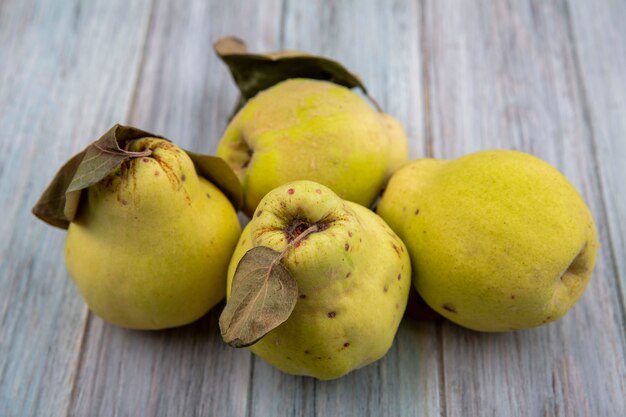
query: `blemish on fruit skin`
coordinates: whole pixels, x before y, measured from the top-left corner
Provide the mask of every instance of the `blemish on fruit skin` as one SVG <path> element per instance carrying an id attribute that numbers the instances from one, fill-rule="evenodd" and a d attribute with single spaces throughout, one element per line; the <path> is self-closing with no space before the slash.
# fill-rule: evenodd
<path id="1" fill-rule="evenodd" d="M 351 346 L 350 345 L 350 343 L 348 342 L 346 342 L 343 344 L 344 348 L 347 347 Z"/>
<path id="2" fill-rule="evenodd" d="M 209 193 L 207 193 L 205 194 L 207 198 L 211 199 L 211 197 Z"/>
<path id="3" fill-rule="evenodd" d="M 154 171 L 154 175 L 157 176 L 161 175 L 160 174 L 159 171 Z"/>
<path id="4" fill-rule="evenodd" d="M 306 299 L 306 295 L 304 294 L 300 294 L 299 298 L 302 299 Z"/>
<path id="5" fill-rule="evenodd" d="M 349 272 L 344 276 L 347 278 L 351 276 L 351 272 Z"/>
<path id="6" fill-rule="evenodd" d="M 419 215 L 420 209 L 418 208 L 416 209 L 414 215 L 415 213 L 415 216 Z"/>
<path id="7" fill-rule="evenodd" d="M 315 191 L 317 194 L 321 194 L 321 190 L 320 189 L 316 189 Z"/>
<path id="8" fill-rule="evenodd" d="M 127 205 L 127 201 L 123 199 L 121 199 L 119 200 L 122 205 Z"/>
<path id="9" fill-rule="evenodd" d="M 259 217 L 263 212 L 263 210 L 259 210 L 256 215 L 256 217 Z"/>
<path id="10" fill-rule="evenodd" d="M 183 173 L 183 175 L 181 175 L 181 181 L 183 181 L 183 183 L 186 179 L 186 177 Z"/>
<path id="11" fill-rule="evenodd" d="M 141 160 L 145 163 L 148 163 L 150 160 L 148 158 L 144 158 Z"/>
<path id="12" fill-rule="evenodd" d="M 401 279 L 401 274 L 398 274 L 397 276 L 397 280 L 400 281 Z"/>
<path id="13" fill-rule="evenodd" d="M 391 242 L 391 244 L 395 252 L 397 253 L 398 257 L 401 257 L 401 252 L 400 247 L 399 247 L 393 242 Z"/>
<path id="14" fill-rule="evenodd" d="M 395 305 L 395 309 L 398 310 L 399 308 L 399 304 L 396 303 Z"/>
<path id="15" fill-rule="evenodd" d="M 308 355 L 309 353 L 310 355 L 310 350 L 304 350 L 304 353 Z"/>
<path id="16" fill-rule="evenodd" d="M 510 297 L 511 299 L 515 299 L 516 298 L 515 295 L 511 295 Z"/>
<path id="17" fill-rule="evenodd" d="M 385 293 L 388 292 L 388 287 L 386 284 L 384 287 L 384 291 Z"/>
<path id="18" fill-rule="evenodd" d="M 350 248 L 350 246 L 347 242 L 345 245 L 345 249 L 347 252 Z"/>
<path id="19" fill-rule="evenodd" d="M 448 302 L 441 307 L 447 311 L 454 313 L 457 313 L 456 309 L 450 304 Z"/>
<path id="20" fill-rule="evenodd" d="M 336 313 L 334 312 L 330 312 L 326 315 L 330 318 L 332 318 L 336 317 Z"/>
<path id="21" fill-rule="evenodd" d="M 287 192 L 288 192 L 289 195 L 293 195 L 295 192 L 296 191 L 292 188 L 289 188 Z"/>

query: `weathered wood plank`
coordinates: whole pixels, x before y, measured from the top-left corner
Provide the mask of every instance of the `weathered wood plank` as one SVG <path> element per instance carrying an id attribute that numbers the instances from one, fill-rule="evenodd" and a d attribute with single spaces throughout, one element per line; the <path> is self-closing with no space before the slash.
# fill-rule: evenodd
<path id="1" fill-rule="evenodd" d="M 116 328 L 91 315 L 86 337 L 83 364 L 77 379 L 76 400 L 72 415 L 127 416 L 243 416 L 248 414 L 248 390 L 251 368 L 251 354 L 246 350 L 233 349 L 223 344 L 216 321 L 223 306 L 219 306 L 198 322 L 179 329 L 157 332 L 137 332 Z M 276 48 L 279 37 L 281 9 L 279 0 L 255 4 L 243 1 L 219 2 L 194 1 L 184 2 L 156 1 L 141 72 L 129 123 L 166 136 L 184 147 L 201 152 L 213 152 L 236 100 L 236 89 L 226 68 L 212 52 L 212 43 L 220 36 L 232 33 L 247 40 L 251 48 L 263 50 Z"/>
<path id="2" fill-rule="evenodd" d="M 157 2 L 150 19 L 150 2 L 39 2 L 0 1 L 0 208 L 4 216 L 0 228 L 0 390 L 0 415 L 257 415 L 489 415 L 610 416 L 626 414 L 626 377 L 624 328 L 626 200 L 620 186 L 625 177 L 626 94 L 625 3 L 615 2 L 554 1 L 464 2 L 457 1 L 327 2 L 272 1 L 252 6 L 243 2 Z M 252 50 L 271 50 L 281 46 L 331 55 L 359 73 L 382 106 L 407 126 L 413 157 L 429 154 L 450 159 L 481 148 L 506 147 L 532 152 L 560 168 L 582 192 L 595 214 L 603 245 L 594 279 L 579 305 L 560 322 L 538 329 L 499 335 L 474 333 L 449 324 L 416 323 L 405 319 L 390 353 L 379 362 L 337 381 L 322 382 L 284 375 L 246 351 L 230 349 L 221 342 L 216 322 L 221 306 L 191 326 L 162 332 L 133 332 L 110 326 L 87 312 L 62 263 L 63 233 L 35 221 L 28 211 L 59 164 L 115 122 L 126 122 L 167 135 L 182 145 L 198 151 L 213 151 L 237 94 L 224 66 L 212 55 L 211 42 L 219 35 L 233 33 L 247 40 Z"/>
<path id="3" fill-rule="evenodd" d="M 559 168 L 580 190 L 590 205 L 600 230 L 603 245 L 594 277 L 579 304 L 562 321 L 537 329 L 506 334 L 482 334 L 465 330 L 451 324 L 444 324 L 443 331 L 446 411 L 448 415 L 567 416 L 606 416 L 623 415 L 625 409 L 623 333 L 624 325 L 607 229 L 594 152 L 594 135 L 585 115 L 587 104 L 579 82 L 569 29 L 567 6 L 563 1 L 547 2 L 535 1 L 481 2 L 427 1 L 425 5 L 428 78 L 427 88 L 429 96 L 434 156 L 442 158 L 454 158 L 471 151 L 490 148 L 513 148 L 533 153 Z M 594 20 L 594 13 L 588 12 L 584 20 Z"/>
<path id="4" fill-rule="evenodd" d="M 130 119 L 134 124 L 167 136 L 189 149 L 209 153 L 214 152 L 234 107 L 238 95 L 236 87 L 226 67 L 213 52 L 213 44 L 220 36 L 233 35 L 245 40 L 250 50 L 255 51 L 273 50 L 279 47 L 282 7 L 281 0 L 271 0 L 256 4 L 243 1 L 214 2 L 194 1 L 176 4 L 163 0 L 159 0 L 155 9 L 153 27 L 149 39 L 135 103 Z"/>
<path id="5" fill-rule="evenodd" d="M 128 109 L 149 13 L 149 2 L 101 1 L 86 2 L 72 1 L 41 2 L 20 0 L 3 2 L 0 8 L 0 183 L 0 237 L 0 416 L 66 416 L 78 360 L 87 310 L 67 275 L 63 262 L 63 232 L 51 228 L 36 220 L 30 213 L 31 207 L 61 164 L 115 122 L 124 119 Z"/>
<path id="6" fill-rule="evenodd" d="M 419 13 L 417 2 L 377 2 L 373 1 L 329 2 L 309 2 L 291 1 L 286 3 L 282 47 L 321 54 L 337 59 L 362 77 L 371 94 L 387 112 L 399 118 L 406 128 L 411 139 L 411 152 L 413 156 L 424 155 L 422 103 L 419 32 Z M 255 358 L 253 375 L 251 416 L 279 415 L 307 416 L 311 415 L 326 416 L 439 415 L 438 351 L 435 325 L 431 323 L 416 323 L 408 321 L 403 324 L 391 350 L 381 361 L 354 372 L 336 381 L 324 382 L 282 374 L 259 358 Z"/>
<path id="7" fill-rule="evenodd" d="M 573 30 L 572 39 L 577 55 L 580 68 L 582 88 L 587 101 L 588 122 L 595 142 L 594 150 L 602 187 L 602 194 L 606 203 L 606 214 L 607 226 L 612 252 L 621 292 L 622 311 L 626 314 L 626 194 L 623 190 L 626 179 L 626 103 L 626 24 L 626 3 L 618 1 L 610 1 L 593 3 L 576 0 L 570 0 L 570 12 Z M 626 376 L 622 388 L 626 397 Z"/>
<path id="8" fill-rule="evenodd" d="M 362 78 L 371 95 L 378 101 L 384 111 L 396 117 L 404 126 L 410 141 L 410 154 L 415 157 L 425 154 L 422 78 L 420 51 L 420 8 L 417 0 L 406 1 L 402 0 L 379 2 L 374 1 L 304 2 L 291 0 L 286 2 L 284 23 L 283 46 L 289 49 L 296 49 L 328 56 L 339 61 Z"/>

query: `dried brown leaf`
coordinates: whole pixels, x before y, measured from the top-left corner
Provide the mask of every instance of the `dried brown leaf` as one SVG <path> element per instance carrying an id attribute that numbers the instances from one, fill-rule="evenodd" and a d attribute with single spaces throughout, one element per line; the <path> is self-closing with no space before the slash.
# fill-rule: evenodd
<path id="1" fill-rule="evenodd" d="M 235 110 L 241 108 L 245 101 L 253 97 L 259 92 L 287 79 L 294 78 L 308 78 L 329 81 L 350 88 L 359 88 L 367 95 L 366 87 L 358 76 L 352 73 L 338 62 L 325 57 L 318 56 L 296 51 L 281 51 L 265 54 L 257 54 L 248 52 L 244 41 L 234 37 L 224 37 L 217 40 L 214 44 L 214 49 L 216 53 L 228 67 L 242 95 Z"/>
<path id="2" fill-rule="evenodd" d="M 165 139 L 157 135 L 132 127 L 116 124 L 97 140 L 91 144 L 84 150 L 74 156 L 65 164 L 61 167 L 32 210 L 33 214 L 50 225 L 66 229 L 77 213 L 80 199 L 80 191 L 89 187 L 104 178 L 123 161 L 130 158 L 149 154 L 149 152 L 130 152 L 124 148 L 133 140 L 145 137 L 153 137 Z"/>
<path id="3" fill-rule="evenodd" d="M 280 262 L 282 254 L 266 247 L 259 246 L 250 250 L 243 256 L 238 265 L 233 279 L 231 295 L 220 317 L 219 322 L 222 336 L 225 342 L 234 347 L 244 347 L 252 345 L 272 330 L 287 320 L 296 305 L 298 294 L 297 282 Z"/>

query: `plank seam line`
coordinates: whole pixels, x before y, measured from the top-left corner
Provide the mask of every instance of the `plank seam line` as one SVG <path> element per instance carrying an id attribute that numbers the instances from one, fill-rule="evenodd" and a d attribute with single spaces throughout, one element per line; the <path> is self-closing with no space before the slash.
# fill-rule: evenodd
<path id="1" fill-rule="evenodd" d="M 248 385 L 247 402 L 247 412 L 246 414 L 248 417 L 252 416 L 253 400 L 254 377 L 255 365 L 255 355 L 250 353 L 250 377 Z"/>
<path id="2" fill-rule="evenodd" d="M 427 1 L 421 1 L 418 5 L 418 14 L 417 19 L 419 23 L 419 51 L 422 74 L 423 114 L 424 125 L 423 138 L 425 145 L 425 152 L 427 157 L 433 157 L 433 144 L 432 119 L 430 81 L 430 58 L 426 25 L 426 17 Z M 447 417 L 447 411 L 445 389 L 445 371 L 442 323 L 437 323 L 436 327 L 438 359 L 439 389 L 439 406 L 440 416 Z"/>
<path id="3" fill-rule="evenodd" d="M 433 158 L 433 139 L 432 112 L 430 98 L 430 56 L 428 46 L 426 24 L 426 9 L 427 1 L 421 1 L 418 6 L 419 39 L 420 50 L 419 48 L 420 65 L 422 72 L 422 86 L 424 121 L 423 141 L 426 145 L 425 150 L 427 158 Z M 437 371 L 439 375 L 439 416 L 446 417 L 448 413 L 446 402 L 446 380 L 443 345 L 443 323 L 437 323 L 436 326 L 438 360 Z"/>
<path id="4" fill-rule="evenodd" d="M 288 11 L 288 0 L 283 0 L 281 7 L 280 31 L 279 40 L 279 48 L 282 49 L 286 49 L 285 42 L 285 36 L 286 18 Z"/>
<path id="5" fill-rule="evenodd" d="M 440 417 L 447 417 L 448 414 L 447 411 L 445 387 L 446 387 L 445 374 L 444 347 L 443 349 L 443 324 L 441 321 L 436 324 L 436 328 L 438 357 L 439 389 L 439 397 Z"/>
<path id="6" fill-rule="evenodd" d="M 317 416 L 317 379 L 313 379 L 313 402 L 312 406 L 313 410 L 313 416 Z"/>
<path id="7" fill-rule="evenodd" d="M 144 35 L 142 40 L 141 55 L 134 78 L 131 99 L 126 119 L 127 123 L 132 124 L 135 118 L 136 107 L 138 100 L 139 85 L 142 77 L 145 66 L 145 62 L 148 46 L 148 39 L 154 22 L 155 4 L 156 0 L 151 0 L 149 14 Z"/>
<path id="8" fill-rule="evenodd" d="M 574 35 L 573 24 L 568 0 L 564 2 L 564 10 L 568 37 L 572 46 L 571 50 L 574 67 L 574 73 L 581 98 L 583 117 L 584 124 L 589 132 L 587 136 L 589 139 L 592 156 L 591 160 L 593 165 L 594 172 L 597 177 L 597 182 L 600 194 L 599 204 L 603 217 L 608 221 L 609 218 L 607 206 L 606 190 L 602 175 L 599 168 L 598 155 L 596 144 L 594 139 L 595 135 L 595 131 L 591 115 L 587 90 L 582 72 L 576 39 Z M 613 242 L 613 232 L 610 227 L 606 227 L 608 240 L 609 257 L 611 264 L 611 268 L 615 274 L 616 285 L 618 290 L 617 298 L 620 305 L 622 324 L 626 323 L 626 301 L 623 296 L 625 290 L 622 286 L 620 275 Z M 620 334 L 622 338 L 622 344 L 626 343 L 626 337 L 623 332 L 623 326 L 620 326 L 622 330 Z"/>
<path id="9" fill-rule="evenodd" d="M 425 11 L 427 2 L 423 1 L 418 8 L 419 36 L 419 51 L 422 74 L 421 80 L 422 82 L 423 106 L 423 116 L 424 126 L 422 134 L 425 145 L 425 150 L 426 156 L 432 158 L 433 156 L 432 112 L 431 108 L 430 74 L 430 57 L 428 48 Z"/>
<path id="10" fill-rule="evenodd" d="M 89 308 L 85 307 L 86 313 L 79 343 L 78 360 L 70 381 L 72 385 L 67 409 L 66 416 L 69 417 L 76 406 L 77 396 L 78 395 L 77 382 L 84 363 L 86 342 L 93 316 Z M 132 117 L 137 96 L 138 86 L 144 64 L 148 36 L 151 28 L 154 14 L 154 4 L 155 0 L 151 0 L 150 5 L 150 9 L 145 31 L 142 41 L 141 55 L 133 84 L 134 85 L 129 110 L 128 108 L 127 119 L 129 122 Z"/>
<path id="11" fill-rule="evenodd" d="M 78 356 L 75 368 L 70 379 L 71 387 L 69 399 L 66 414 L 67 417 L 71 416 L 71 413 L 76 407 L 78 392 L 77 386 L 78 379 L 84 364 L 85 356 L 85 348 L 87 341 L 87 335 L 89 332 L 91 325 L 92 315 L 90 310 L 84 305 L 85 316 L 78 345 Z"/>

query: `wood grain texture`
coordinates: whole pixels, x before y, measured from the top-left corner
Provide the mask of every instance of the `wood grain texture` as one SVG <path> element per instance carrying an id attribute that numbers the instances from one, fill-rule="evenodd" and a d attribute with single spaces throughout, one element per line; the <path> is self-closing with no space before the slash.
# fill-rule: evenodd
<path id="1" fill-rule="evenodd" d="M 586 99 L 586 115 L 593 140 L 597 168 L 600 178 L 601 191 L 606 203 L 607 234 L 610 238 L 612 257 L 621 291 L 621 302 L 622 312 L 626 311 L 626 195 L 624 188 L 626 181 L 626 102 L 626 78 L 625 74 L 626 62 L 626 27 L 623 23 L 626 18 L 626 3 L 618 1 L 602 2 L 595 4 L 578 0 L 570 0 L 569 12 L 572 28 L 572 41 L 579 64 L 581 89 Z M 621 388 L 626 392 L 626 377 Z"/>
<path id="2" fill-rule="evenodd" d="M 585 116 L 586 102 L 578 78 L 576 57 L 573 51 L 566 3 L 533 1 L 477 2 L 427 1 L 425 5 L 425 32 L 427 49 L 428 84 L 434 156 L 445 158 L 455 158 L 466 153 L 487 148 L 511 148 L 533 153 L 560 169 L 582 193 L 590 205 L 599 228 L 603 246 L 594 277 L 579 304 L 561 321 L 537 329 L 505 334 L 482 334 L 465 330 L 451 324 L 444 324 L 443 339 L 446 415 L 486 415 L 615 416 L 624 414 L 624 384 L 625 366 L 623 344 L 624 323 L 618 296 L 618 287 L 609 238 L 593 147 L 594 136 Z M 584 19 L 594 19 L 592 13 Z"/>
<path id="3" fill-rule="evenodd" d="M 626 198 L 621 189 L 626 175 L 626 2 L 611 0 L 522 0 L 465 2 L 460 0 L 328 1 L 269 0 L 264 2 L 191 0 L 83 1 L 3 0 L 0 9 L 0 213 L 0 416 L 384 416 L 626 416 L 626 282 Z M 581 192 L 593 211 L 602 244 L 595 275 L 579 304 L 562 320 L 541 328 L 504 334 L 480 334 L 450 324 L 404 320 L 389 353 L 380 361 L 336 381 L 325 382 L 283 374 L 247 351 L 232 349 L 221 342 L 217 321 L 222 305 L 188 327 L 156 332 L 131 331 L 111 326 L 88 312 L 64 268 L 62 256 L 64 233 L 35 220 L 29 210 L 60 164 L 116 122 L 127 123 L 166 136 L 190 150 L 213 152 L 236 100 L 236 90 L 224 65 L 213 55 L 211 43 L 219 36 L 230 34 L 243 38 L 254 52 L 288 48 L 332 56 L 360 75 L 379 104 L 406 126 L 412 157 L 454 158 L 479 149 L 506 148 L 531 152 L 559 168 Z"/>
<path id="4" fill-rule="evenodd" d="M 418 0 L 372 1 L 317 1 L 305 2 L 293 0 L 286 1 L 282 44 L 284 48 L 301 50 L 327 56 L 338 60 L 362 78 L 369 92 L 386 112 L 394 116 L 403 124 L 410 139 L 410 152 L 412 157 L 423 156 L 426 152 L 424 125 L 421 57 L 420 52 L 420 9 Z"/>
<path id="5" fill-rule="evenodd" d="M 70 415 L 127 416 L 243 416 L 248 414 L 248 407 L 251 355 L 249 351 L 232 349 L 223 343 L 216 323 L 223 305 L 219 305 L 198 322 L 179 329 L 155 332 L 133 332 L 111 326 L 95 316 L 90 316 L 82 363 L 76 385 L 76 397 Z M 251 48 L 276 49 L 280 29 L 281 3 L 267 2 L 257 5 L 242 1 L 226 2 L 189 1 L 185 2 L 155 1 L 138 84 L 129 118 L 129 124 L 166 136 L 182 147 L 201 152 L 213 152 L 236 100 L 236 89 L 225 67 L 212 52 L 212 44 L 219 36 L 235 33 L 249 42 Z M 243 16 L 255 16 L 252 21 Z"/>
<path id="6" fill-rule="evenodd" d="M 161 133 L 191 150 L 208 153 L 214 152 L 239 94 L 226 67 L 213 52 L 213 44 L 220 36 L 235 35 L 245 40 L 251 51 L 278 49 L 281 25 L 282 7 L 281 0 L 269 0 L 256 5 L 246 1 L 210 2 L 196 0 L 178 4 L 165 0 L 157 0 L 151 30 L 146 49 L 142 71 L 130 120 L 135 125 Z"/>
<path id="7" fill-rule="evenodd" d="M 64 232 L 46 226 L 31 215 L 30 209 L 61 164 L 96 136 L 124 117 L 130 102 L 148 15 L 148 3 L 141 0 L 128 5 L 123 1 L 77 2 L 73 1 L 39 2 L 18 0 L 3 2 L 0 8 L 0 178 L 0 206 L 3 217 L 0 227 L 0 391 L 0 416 L 61 416 L 66 414 L 80 352 L 86 309 L 62 265 Z"/>
<path id="8" fill-rule="evenodd" d="M 401 120 L 411 137 L 411 151 L 414 157 L 425 152 L 421 137 L 422 128 L 419 23 L 418 2 L 388 2 L 360 1 L 335 3 L 290 1 L 285 4 L 284 29 L 281 47 L 310 52 L 338 59 L 361 77 L 370 92 L 384 109 Z M 282 374 L 259 358 L 255 358 L 253 374 L 251 416 L 289 415 L 302 416 L 324 416 L 436 415 L 439 411 L 438 351 L 435 324 L 406 322 L 402 327 L 390 351 L 381 361 L 351 373 L 336 381 L 324 382 Z"/>

